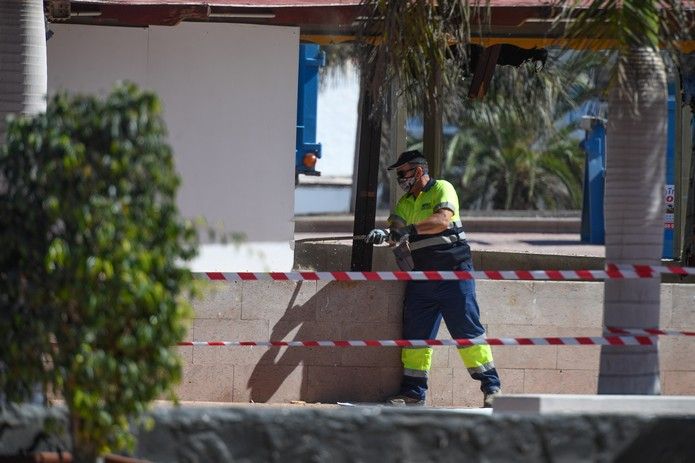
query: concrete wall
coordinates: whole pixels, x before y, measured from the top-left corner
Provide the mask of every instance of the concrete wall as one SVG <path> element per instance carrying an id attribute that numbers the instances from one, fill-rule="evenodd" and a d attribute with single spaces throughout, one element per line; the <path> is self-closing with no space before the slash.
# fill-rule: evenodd
<path id="1" fill-rule="evenodd" d="M 269 340 L 400 339 L 402 297 L 404 284 L 400 282 L 276 282 L 212 283 L 203 298 L 195 302 L 196 317 L 187 338 L 200 341 L 221 340 Z M 180 349 L 185 361 L 184 378 L 179 391 L 182 400 L 280 402 L 303 400 L 309 402 L 378 401 L 397 390 L 400 378 L 399 348 L 333 348 L 185 347 Z M 481 280 L 477 282 L 483 322 L 490 337 L 543 336 L 601 336 L 603 284 L 596 282 L 530 282 Z M 596 393 L 600 346 L 547 346 L 529 347 L 497 346 L 493 351 L 506 393 Z M 477 383 L 471 380 L 455 349 L 441 347 L 435 349 L 428 402 L 433 405 L 480 406 L 482 398 Z M 695 394 L 695 351 L 692 338 L 663 337 L 661 341 L 662 390 L 664 394 Z M 695 285 L 663 284 L 662 289 L 661 327 L 682 330 L 695 328 Z M 443 325 L 438 337 L 450 337 Z"/>
<path id="2" fill-rule="evenodd" d="M 56 33 L 48 42 L 48 76 L 49 92 L 63 90 L 105 94 L 119 80 L 130 80 L 156 92 L 161 98 L 177 167 L 183 179 L 178 202 L 183 214 L 192 218 L 204 217 L 218 231 L 245 233 L 248 241 L 240 248 L 204 247 L 200 258 L 192 266 L 199 271 L 290 270 L 293 258 L 289 243 L 293 239 L 294 183 L 294 162 L 299 32 L 297 28 L 225 24 L 202 24 L 184 23 L 174 27 L 127 28 L 52 24 L 50 28 Z M 265 250 L 265 255 L 259 257 L 259 249 Z"/>
<path id="3" fill-rule="evenodd" d="M 674 417 L 615 415 L 591 416 L 486 416 L 454 413 L 433 409 L 409 409 L 365 407 L 342 409 L 295 408 L 291 409 L 182 407 L 173 409 L 159 408 L 152 413 L 156 425 L 148 432 L 140 431 L 135 456 L 156 462 L 278 462 L 282 461 L 381 462 L 431 462 L 454 461 L 481 462 L 588 462 L 691 461 L 695 450 L 695 420 L 692 416 Z M 0 410 L 0 457 L 19 454 L 23 449 L 46 450 L 71 449 L 67 438 L 51 438 L 41 431 L 40 424 L 49 415 L 58 422 L 53 426 L 65 429 L 68 420 L 60 410 L 45 411 L 34 407 L 25 406 L 18 409 Z"/>

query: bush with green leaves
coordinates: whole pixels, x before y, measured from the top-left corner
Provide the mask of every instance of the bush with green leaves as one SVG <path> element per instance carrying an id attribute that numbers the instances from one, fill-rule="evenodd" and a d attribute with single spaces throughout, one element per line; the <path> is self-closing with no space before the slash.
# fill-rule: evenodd
<path id="1" fill-rule="evenodd" d="M 141 416 L 151 401 L 159 397 L 173 397 L 172 387 L 181 377 L 181 365 L 174 345 L 184 337 L 191 310 L 188 302 L 193 280 L 183 264 L 196 254 L 197 242 L 194 228 L 180 217 L 174 197 L 180 182 L 175 171 L 171 149 L 165 142 L 165 127 L 157 97 L 130 84 L 121 84 L 106 99 L 60 94 L 50 99 L 46 113 L 33 117 L 14 117 L 9 122 L 6 144 L 0 151 L 0 353 L 0 391 L 10 403 L 26 400 L 41 385 L 50 397 L 63 397 L 68 409 L 75 448 L 80 461 L 89 461 L 97 454 L 133 445 L 128 420 Z"/>

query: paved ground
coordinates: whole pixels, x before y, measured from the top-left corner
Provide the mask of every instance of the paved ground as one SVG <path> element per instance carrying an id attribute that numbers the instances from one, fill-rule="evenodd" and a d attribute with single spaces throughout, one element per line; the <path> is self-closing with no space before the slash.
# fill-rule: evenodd
<path id="1" fill-rule="evenodd" d="M 474 215 L 464 215 L 462 219 L 472 250 L 559 255 L 601 257 L 605 256 L 604 246 L 582 243 L 580 239 L 581 220 L 579 211 L 556 211 L 552 212 L 534 211 L 496 211 L 485 213 L 478 212 Z M 339 236 L 351 236 L 354 219 L 351 215 L 342 215 L 295 216 L 295 240 Z M 387 213 L 381 210 L 377 215 L 376 224 L 386 224 Z"/>
<path id="2" fill-rule="evenodd" d="M 605 249 L 603 245 L 593 245 L 580 242 L 579 234 L 526 233 L 502 233 L 472 232 L 467 234 L 470 245 L 475 250 L 501 251 L 526 253 L 605 257 Z"/>

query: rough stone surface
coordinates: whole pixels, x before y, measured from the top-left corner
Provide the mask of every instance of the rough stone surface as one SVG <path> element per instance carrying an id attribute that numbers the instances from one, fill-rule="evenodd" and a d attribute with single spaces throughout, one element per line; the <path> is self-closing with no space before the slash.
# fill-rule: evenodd
<path id="1" fill-rule="evenodd" d="M 0 456 L 20 454 L 24 452 L 59 451 L 68 450 L 72 444 L 66 431 L 67 419 L 63 409 L 57 408 L 46 409 L 40 406 L 26 405 L 19 406 L 0 404 Z M 52 429 L 56 430 L 55 434 L 47 431 Z"/>
<path id="2" fill-rule="evenodd" d="M 152 413 L 156 424 L 150 432 L 141 431 L 135 456 L 157 462 L 279 462 L 292 461 L 315 462 L 431 462 L 454 461 L 483 462 L 527 462 L 692 461 L 695 454 L 695 417 L 660 417 L 613 415 L 590 416 L 572 415 L 567 416 L 476 415 L 441 409 L 404 409 L 380 407 L 360 407 L 336 409 L 304 408 L 267 408 L 233 407 L 224 408 L 183 407 L 157 409 Z M 0 413 L 0 456 L 17 453 L 40 435 L 38 424 L 43 412 L 35 407 L 24 407 L 20 410 Z M 51 415 L 61 415 L 55 409 Z"/>

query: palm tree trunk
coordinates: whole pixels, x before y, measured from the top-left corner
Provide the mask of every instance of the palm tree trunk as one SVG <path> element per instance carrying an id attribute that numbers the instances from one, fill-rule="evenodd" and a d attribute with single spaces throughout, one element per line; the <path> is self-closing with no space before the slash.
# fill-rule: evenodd
<path id="1" fill-rule="evenodd" d="M 8 114 L 33 114 L 45 111 L 47 87 L 47 68 L 45 27 L 42 0 L 0 0 L 0 144 L 4 144 L 6 128 L 5 120 Z"/>
<path id="2" fill-rule="evenodd" d="M 667 98 L 666 75 L 664 64 L 658 52 L 646 47 L 635 47 L 629 51 L 619 70 L 623 79 L 610 94 L 607 133 L 607 153 L 605 198 L 606 262 L 617 264 L 639 264 L 659 265 L 663 242 L 663 199 L 666 140 L 667 136 Z M 650 346 L 603 346 L 601 353 L 598 392 L 604 394 L 660 394 L 658 345 Z M 649 328 L 659 326 L 660 298 L 660 277 L 650 279 L 628 280 L 606 280 L 604 298 L 604 327 Z"/>

